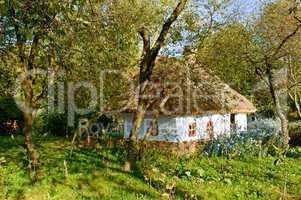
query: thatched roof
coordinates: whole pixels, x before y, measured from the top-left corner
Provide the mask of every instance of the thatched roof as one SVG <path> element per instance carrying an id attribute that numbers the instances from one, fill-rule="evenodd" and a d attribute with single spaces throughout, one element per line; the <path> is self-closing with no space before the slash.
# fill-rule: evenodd
<path id="1" fill-rule="evenodd" d="M 184 61 L 175 58 L 159 57 L 156 62 L 150 86 L 146 91 L 145 95 L 149 103 L 148 114 L 157 114 L 169 116 L 186 116 L 199 115 L 235 113 L 252 113 L 256 111 L 256 109 L 250 101 L 224 83 L 217 77 L 208 72 L 203 68 L 195 64 L 192 60 Z M 118 110 L 124 113 L 133 113 L 137 108 L 137 96 L 138 90 L 136 87 L 135 89 L 128 87 L 127 92 L 120 97 L 115 98 L 119 98 L 118 105 L 110 105 L 110 110 Z M 132 79 L 137 82 L 138 79 L 137 72 Z"/>

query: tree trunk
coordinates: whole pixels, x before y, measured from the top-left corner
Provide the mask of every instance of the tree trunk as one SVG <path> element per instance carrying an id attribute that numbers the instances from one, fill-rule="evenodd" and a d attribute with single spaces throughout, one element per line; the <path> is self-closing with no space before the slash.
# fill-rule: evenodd
<path id="1" fill-rule="evenodd" d="M 288 121 L 286 116 L 283 112 L 283 110 L 281 106 L 279 96 L 276 91 L 275 88 L 272 71 L 271 72 L 271 67 L 272 66 L 268 65 L 267 72 L 268 76 L 268 80 L 270 92 L 272 97 L 275 111 L 276 117 L 280 120 L 281 126 L 282 142 L 284 146 L 288 146 L 289 144 L 289 138 Z"/>
<path id="2" fill-rule="evenodd" d="M 281 131 L 282 135 L 283 143 L 284 146 L 288 146 L 289 144 L 289 138 L 288 121 L 286 116 L 283 112 L 281 106 L 279 103 L 279 98 L 277 94 L 276 93 L 277 104 L 276 102 L 275 108 L 276 114 L 279 119 L 280 119 L 281 125 Z"/>
<path id="3" fill-rule="evenodd" d="M 164 44 L 169 30 L 171 26 L 177 19 L 180 14 L 183 10 L 188 0 L 180 0 L 176 7 L 168 18 L 163 25 L 159 36 L 154 44 L 152 48 L 150 48 L 150 39 L 145 27 L 138 31 L 143 40 L 143 45 L 144 43 L 143 50 L 142 59 L 140 63 L 139 85 L 139 89 L 137 110 L 134 115 L 133 126 L 129 137 L 128 146 L 128 160 L 125 164 L 125 170 L 128 171 L 135 169 L 135 163 L 138 157 L 139 148 L 138 137 L 139 130 L 144 118 L 145 113 L 149 105 L 146 99 L 143 99 L 142 97 L 148 84 L 151 79 L 152 74 L 154 65 L 159 52 Z"/>
<path id="4" fill-rule="evenodd" d="M 137 161 L 139 151 L 138 136 L 141 125 L 143 121 L 146 110 L 141 98 L 139 98 L 140 103 L 138 103 L 138 108 L 136 112 L 134 114 L 133 121 L 133 125 L 130 133 L 129 138 L 127 142 L 128 152 L 128 159 L 126 163 L 125 164 L 125 171 L 129 171 L 127 172 L 134 170 L 136 167 L 136 159 Z"/>
<path id="5" fill-rule="evenodd" d="M 142 100 L 140 100 L 141 102 L 139 106 L 138 104 L 138 107 L 137 112 L 135 112 L 133 120 L 133 126 L 131 130 L 130 137 L 129 135 L 130 140 L 138 140 L 138 135 L 142 122 L 143 121 L 146 110 L 146 109 L 143 103 L 142 104 Z"/>
<path id="6" fill-rule="evenodd" d="M 31 172 L 35 172 L 38 168 L 38 154 L 34 147 L 34 145 L 32 139 L 32 132 L 33 120 L 34 118 L 32 113 L 24 113 L 24 130 L 23 128 L 24 134 L 24 139 L 25 147 L 27 151 L 28 157 L 30 161 L 29 167 L 30 171 Z"/>
<path id="7" fill-rule="evenodd" d="M 300 100 L 299 95 L 297 94 L 295 94 L 295 98 L 294 103 L 295 101 L 295 107 L 296 107 L 299 118 L 301 119 L 301 113 L 300 102 L 299 104 Z"/>
<path id="8" fill-rule="evenodd" d="M 139 147 L 138 141 L 132 140 L 129 139 L 127 142 L 127 161 L 125 163 L 124 167 L 124 171 L 129 172 L 130 172 L 136 169 L 136 161 L 138 157 Z"/>

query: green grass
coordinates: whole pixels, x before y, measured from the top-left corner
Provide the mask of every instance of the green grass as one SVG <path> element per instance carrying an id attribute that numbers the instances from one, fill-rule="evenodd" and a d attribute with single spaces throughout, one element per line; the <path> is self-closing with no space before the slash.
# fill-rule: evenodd
<path id="1" fill-rule="evenodd" d="M 71 144 L 62 140 L 38 141 L 39 147 L 40 159 L 42 162 L 42 176 L 37 183 L 32 184 L 27 174 L 26 165 L 26 159 L 20 138 L 13 140 L 7 137 L 0 137 L 0 158 L 4 157 L 6 162 L 1 164 L 0 169 L 0 199 L 89 199 L 155 199 L 159 197 L 159 192 L 154 189 L 149 187 L 142 179 L 132 174 L 129 174 L 122 171 L 122 164 L 124 157 L 124 152 L 117 150 L 104 149 L 97 151 L 94 149 L 73 149 Z"/>
<path id="2" fill-rule="evenodd" d="M 162 154 L 157 151 L 148 151 L 145 157 L 139 164 L 143 176 L 138 173 L 126 173 L 122 171 L 125 153 L 122 149 L 115 148 L 111 149 L 100 145 L 93 149 L 77 148 L 73 149 L 70 143 L 61 138 L 47 138 L 36 141 L 39 150 L 41 163 L 41 174 L 39 180 L 35 183 L 31 183 L 26 167 L 27 163 L 25 151 L 22 146 L 22 138 L 13 138 L 1 136 L 0 141 L 0 199 L 110 199 L 159 199 L 167 193 L 166 186 L 175 185 L 174 199 L 182 199 L 193 196 L 198 199 L 279 199 L 286 183 L 288 197 L 301 197 L 301 158 L 287 158 L 285 162 L 274 166 L 275 157 L 261 158 L 250 157 L 242 159 L 210 158 L 197 155 L 188 157 L 184 156 L 179 157 Z"/>
<path id="3" fill-rule="evenodd" d="M 177 158 L 168 156 L 164 158 L 161 154 L 160 161 L 153 156 L 156 161 L 151 164 L 144 170 L 148 177 L 148 179 L 161 185 L 176 185 L 176 196 L 183 197 L 188 194 L 199 198 L 197 199 L 279 199 L 282 195 L 285 183 L 287 190 L 287 197 L 295 197 L 301 199 L 301 159 L 286 158 L 285 162 L 278 165 L 274 165 L 275 157 L 261 158 L 256 158 L 252 157 L 237 159 L 215 158 L 211 158 L 199 156 L 194 156 L 183 158 Z M 287 182 L 285 179 L 287 173 Z M 168 158 L 168 164 L 166 161 Z M 176 161 L 178 161 L 175 166 Z"/>

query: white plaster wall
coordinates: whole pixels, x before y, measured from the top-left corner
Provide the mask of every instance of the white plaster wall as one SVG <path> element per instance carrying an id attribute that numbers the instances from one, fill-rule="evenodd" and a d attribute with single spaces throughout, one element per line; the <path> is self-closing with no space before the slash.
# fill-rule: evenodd
<path id="1" fill-rule="evenodd" d="M 235 116 L 235 122 L 237 131 L 242 131 L 240 132 L 247 131 L 247 114 L 241 113 L 237 114 Z"/>
<path id="2" fill-rule="evenodd" d="M 153 141 L 172 141 L 174 142 L 181 141 L 177 132 L 177 123 L 176 118 L 165 117 L 161 117 L 159 118 L 158 119 L 158 128 L 159 134 L 156 136 L 150 136 L 149 135 L 148 140 Z M 124 121 L 124 137 L 128 139 L 132 126 L 133 118 L 133 114 L 125 114 L 123 115 Z M 138 137 L 139 139 L 143 139 L 149 127 L 152 120 L 152 116 L 145 116 L 145 118 L 140 128 Z"/>
<path id="3" fill-rule="evenodd" d="M 230 131 L 230 115 L 226 114 L 228 115 L 212 115 L 208 116 L 192 117 L 178 117 L 177 120 L 178 127 L 178 131 L 181 136 L 182 141 L 187 141 L 203 139 L 208 138 L 207 127 L 207 123 L 210 121 L 214 122 L 213 123 L 213 130 L 214 136 L 222 135 L 224 134 L 228 134 Z M 189 137 L 188 132 L 188 125 L 195 121 L 197 124 L 197 135 L 194 137 Z"/>
<path id="4" fill-rule="evenodd" d="M 176 119 L 177 123 L 178 133 L 180 137 L 181 141 L 191 141 L 200 139 L 199 133 L 200 133 L 198 129 L 199 125 L 198 127 L 197 117 L 177 117 Z M 197 132 L 196 136 L 192 137 L 189 137 L 189 124 L 194 123 L 192 122 L 196 122 L 197 124 Z"/>
<path id="5" fill-rule="evenodd" d="M 168 141 L 173 142 L 186 141 L 190 141 L 208 138 L 208 135 L 206 131 L 207 127 L 207 123 L 211 120 L 213 123 L 213 131 L 215 136 L 226 134 L 230 132 L 230 115 L 229 114 L 225 115 L 215 115 L 195 117 L 178 117 L 174 118 L 168 117 L 158 117 L 158 126 L 159 132 L 158 136 L 149 136 L 148 140 L 153 141 Z M 125 138 L 128 138 L 132 127 L 132 123 L 133 115 L 131 114 L 124 114 L 124 134 Z M 151 116 L 146 116 L 141 126 L 139 133 L 139 139 L 143 139 L 146 133 L 152 119 Z M 196 136 L 192 137 L 189 136 L 188 131 L 189 124 L 194 122 L 198 123 L 197 124 L 197 131 Z M 245 121 L 243 121 L 244 115 L 237 117 L 238 121 L 240 127 L 245 127 Z"/>
<path id="6" fill-rule="evenodd" d="M 127 138 L 129 137 L 130 132 L 132 128 L 133 118 L 133 114 L 125 114 L 123 115 L 124 121 L 124 137 Z M 138 136 L 139 139 L 143 139 L 144 136 L 149 126 L 152 119 L 150 116 L 145 116 L 145 118 L 140 128 Z"/>

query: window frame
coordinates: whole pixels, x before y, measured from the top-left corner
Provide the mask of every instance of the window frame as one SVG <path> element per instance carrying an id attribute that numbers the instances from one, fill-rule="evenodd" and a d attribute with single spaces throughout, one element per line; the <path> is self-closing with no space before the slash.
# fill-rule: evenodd
<path id="1" fill-rule="evenodd" d="M 197 134 L 197 124 L 195 120 L 194 122 L 190 123 L 189 122 L 188 129 L 188 133 L 189 137 L 195 137 Z"/>

